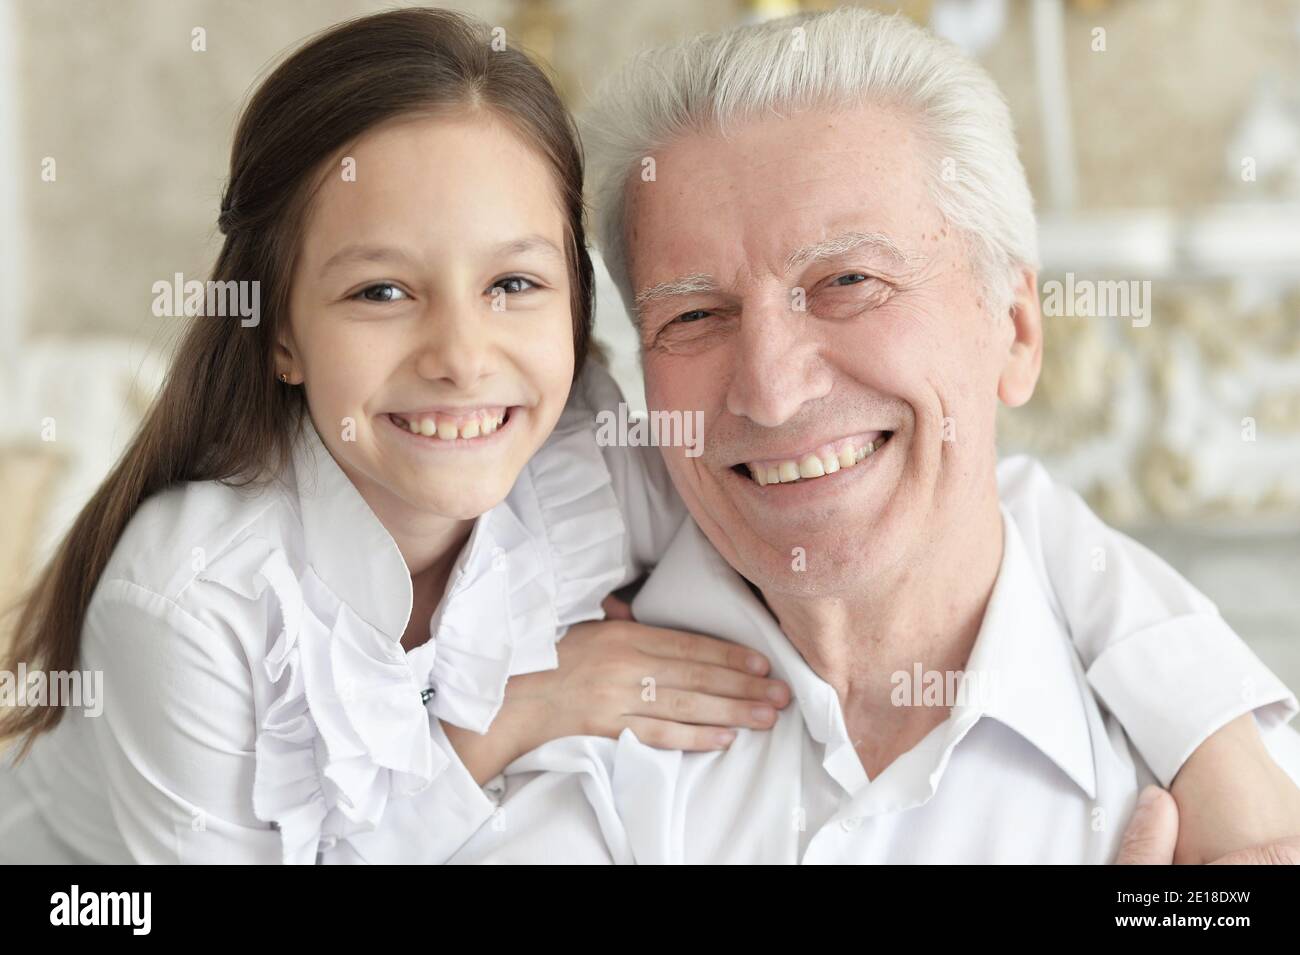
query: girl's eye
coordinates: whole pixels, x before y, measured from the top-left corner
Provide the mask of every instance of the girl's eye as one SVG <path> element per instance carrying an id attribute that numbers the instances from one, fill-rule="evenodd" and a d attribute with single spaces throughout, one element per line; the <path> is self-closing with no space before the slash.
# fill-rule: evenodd
<path id="1" fill-rule="evenodd" d="M 367 302 L 385 303 L 399 300 L 406 297 L 405 293 L 398 287 L 390 283 L 379 283 L 364 289 L 356 296 Z"/>
<path id="2" fill-rule="evenodd" d="M 676 322 L 683 323 L 687 323 L 697 321 L 705 317 L 710 313 L 706 310 L 692 310 L 677 317 Z"/>
<path id="3" fill-rule="evenodd" d="M 499 288 L 508 294 L 517 294 L 537 287 L 534 282 L 520 276 L 509 276 L 495 281 L 489 289 L 495 289 Z"/>

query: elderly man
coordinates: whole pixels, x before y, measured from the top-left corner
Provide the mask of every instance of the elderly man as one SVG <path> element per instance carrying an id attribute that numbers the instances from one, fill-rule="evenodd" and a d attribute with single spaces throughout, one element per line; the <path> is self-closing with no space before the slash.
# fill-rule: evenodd
<path id="1" fill-rule="evenodd" d="M 479 832 L 454 861 L 517 860 L 680 862 L 1112 862 L 1143 784 L 1168 781 L 1179 766 L 1151 765 L 1094 693 L 1105 673 L 1086 674 L 1009 510 L 1000 503 L 994 412 L 1029 400 L 1039 372 L 1042 343 L 1032 206 L 1004 102 L 983 71 L 904 20 L 847 10 L 701 38 L 636 60 L 611 88 L 589 129 L 602 252 L 639 326 L 649 407 L 704 412 L 703 454 L 663 448 L 668 471 L 690 514 L 632 606 L 639 621 L 724 636 L 765 652 L 796 698 L 769 733 L 742 731 L 726 752 L 686 754 L 649 748 L 627 730 L 618 741 L 574 737 L 541 747 L 508 767 L 501 818 Z M 1281 726 L 1266 736 L 1271 754 L 1300 779 L 1300 736 Z M 1171 838 L 1169 802 L 1143 810 L 1158 837 Z M 929 676 L 962 674 L 956 699 L 950 682 Z M 1257 739 L 1250 715 L 1241 739 Z"/>

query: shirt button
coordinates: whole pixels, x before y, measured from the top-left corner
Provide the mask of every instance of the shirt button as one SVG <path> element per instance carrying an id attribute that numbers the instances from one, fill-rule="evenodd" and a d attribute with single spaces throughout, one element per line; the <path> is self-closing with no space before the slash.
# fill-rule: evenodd
<path id="1" fill-rule="evenodd" d="M 861 824 L 861 817 L 846 817 L 841 820 L 841 827 L 846 832 L 852 832 L 857 830 Z"/>

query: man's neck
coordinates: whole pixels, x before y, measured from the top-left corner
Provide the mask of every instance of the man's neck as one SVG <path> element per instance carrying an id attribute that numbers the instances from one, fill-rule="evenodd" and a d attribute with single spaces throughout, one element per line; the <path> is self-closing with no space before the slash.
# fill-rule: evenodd
<path id="1" fill-rule="evenodd" d="M 924 671 L 950 672 L 964 669 L 974 646 L 1001 563 L 1003 544 L 1002 520 L 995 487 L 985 501 L 943 523 L 934 539 L 945 542 L 942 548 L 919 548 L 907 566 L 865 583 L 852 597 L 764 595 L 783 631 L 813 670 L 836 691 L 843 709 L 846 726 L 869 778 L 873 778 L 947 718 L 951 706 L 900 706 L 893 704 L 894 673 L 904 672 L 910 680 L 918 663 Z"/>

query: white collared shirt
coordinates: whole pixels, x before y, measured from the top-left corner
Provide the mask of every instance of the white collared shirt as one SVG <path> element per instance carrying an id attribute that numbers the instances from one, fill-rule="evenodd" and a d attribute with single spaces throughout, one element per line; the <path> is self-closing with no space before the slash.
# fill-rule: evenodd
<path id="1" fill-rule="evenodd" d="M 87 615 L 79 668 L 104 672 L 104 713 L 92 719 L 70 711 L 17 768 L 0 767 L 0 862 L 443 861 L 476 832 L 498 833 L 505 823 L 501 794 L 518 790 L 529 756 L 480 789 L 450 747 L 439 719 L 482 732 L 498 712 L 509 675 L 555 667 L 555 644 L 571 623 L 600 617 L 600 599 L 681 544 L 684 512 L 655 448 L 597 447 L 593 412 L 617 407 L 622 395 L 605 370 L 589 363 L 552 437 L 528 464 L 506 501 L 478 519 L 430 624 L 431 640 L 406 653 L 400 644 L 412 607 L 411 579 L 395 543 L 309 427 L 296 448 L 292 471 L 280 485 L 247 494 L 209 481 L 178 486 L 146 502 L 118 544 Z M 1080 500 L 1026 458 L 999 466 L 1002 499 L 1020 526 L 1027 563 L 1053 613 L 1066 623 L 1094 690 L 1165 785 L 1198 744 L 1235 715 L 1255 709 L 1264 725 L 1275 725 L 1295 712 L 1295 699 L 1224 624 L 1212 605 L 1156 557 L 1099 522 Z M 510 797 L 511 851 L 528 856 L 528 838 L 549 847 L 535 858 L 609 857 L 602 844 L 564 843 L 565 816 L 540 795 L 545 788 L 603 787 L 600 765 L 613 741 L 571 737 L 564 770 L 532 775 L 529 800 Z M 650 601 L 681 555 L 662 567 L 637 602 L 644 619 L 748 642 L 756 631 L 738 626 L 733 602 L 712 599 L 710 579 L 726 592 L 729 570 L 715 554 L 698 577 L 682 576 L 662 609 Z M 621 826 L 612 799 L 573 803 L 600 817 L 614 844 Z M 1098 546 L 1106 553 L 1106 574 L 1086 573 Z M 526 824 L 530 804 L 539 814 L 535 827 Z M 792 649 L 770 648 L 775 661 Z M 810 798 L 807 819 L 821 812 Z"/>
<path id="2" fill-rule="evenodd" d="M 1016 522 L 1004 507 L 1005 546 L 1002 563 L 966 670 L 971 688 L 963 704 L 874 779 L 868 779 L 848 734 L 837 693 L 810 668 L 745 582 L 721 558 L 692 521 L 685 524 L 634 603 L 636 618 L 659 626 L 700 628 L 768 654 L 775 675 L 789 682 L 796 698 L 767 733 L 742 729 L 726 752 L 669 753 L 644 746 L 629 729 L 617 741 L 588 737 L 553 740 L 507 767 L 501 812 L 453 858 L 454 862 L 827 863 L 1104 863 L 1112 861 L 1139 790 L 1155 777 L 1114 716 L 1099 705 L 1077 651 L 1043 589 Z M 1300 783 L 1300 735 L 1277 721 L 1295 711 L 1292 698 L 1259 712 L 1267 744 L 1279 763 Z"/>

